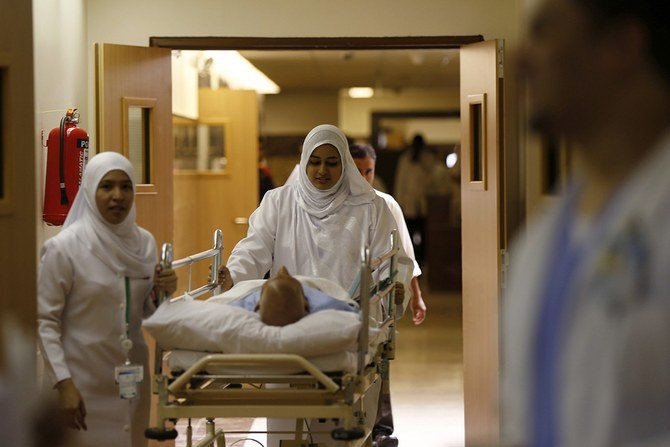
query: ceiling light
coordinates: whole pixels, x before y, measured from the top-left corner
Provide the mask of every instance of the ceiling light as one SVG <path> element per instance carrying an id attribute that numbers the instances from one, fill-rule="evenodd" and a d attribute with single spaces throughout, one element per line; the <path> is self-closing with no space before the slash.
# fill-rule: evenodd
<path id="1" fill-rule="evenodd" d="M 370 98 L 374 96 L 374 89 L 370 87 L 353 87 L 348 89 L 348 96 L 351 98 Z"/>
<path id="2" fill-rule="evenodd" d="M 211 58 L 213 62 L 211 68 L 212 72 L 222 77 L 230 89 L 250 90 L 254 90 L 261 94 L 275 94 L 280 92 L 279 86 L 270 79 L 262 72 L 236 51 L 204 51 L 205 60 Z"/>

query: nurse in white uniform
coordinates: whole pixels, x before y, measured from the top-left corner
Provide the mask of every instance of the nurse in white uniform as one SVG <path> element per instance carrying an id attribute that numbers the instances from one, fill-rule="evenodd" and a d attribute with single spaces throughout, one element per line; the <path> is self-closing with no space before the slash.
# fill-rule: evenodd
<path id="1" fill-rule="evenodd" d="M 58 390 L 60 404 L 64 411 L 67 424 L 76 431 L 71 431 L 76 446 L 147 446 L 142 432 L 148 425 L 150 384 L 148 366 L 148 351 L 140 329 L 141 319 L 154 311 L 151 293 L 161 290 L 171 293 L 176 289 L 176 276 L 173 270 L 162 271 L 156 264 L 157 256 L 153 235 L 135 224 L 134 186 L 131 163 L 119 153 L 103 152 L 91 158 L 83 176 L 82 185 L 60 233 L 46 242 L 42 250 L 38 292 L 38 324 L 40 349 L 45 362 L 46 379 Z M 123 391 L 116 382 L 126 377 L 133 377 Z"/>
<path id="2" fill-rule="evenodd" d="M 266 193 L 259 207 L 250 217 L 248 235 L 235 246 L 226 267 L 219 270 L 219 282 L 225 291 L 239 281 L 262 278 L 268 270 L 273 277 L 283 265 L 293 274 L 329 279 L 351 292 L 357 287 L 361 248 L 369 244 L 372 258 L 381 255 L 391 247 L 390 234 L 397 226 L 394 218 L 387 206 L 360 174 L 350 154 L 346 138 L 340 129 L 331 125 L 320 125 L 310 131 L 303 144 L 298 174 L 293 181 Z M 414 264 L 401 247 L 398 263 L 399 281 L 408 290 Z M 268 430 L 291 430 L 296 424 L 285 425 L 284 421 L 268 419 Z M 313 421 L 309 424 L 312 430 L 330 430 L 334 426 Z M 312 434 L 311 439 L 330 446 L 329 436 Z M 268 445 L 278 445 L 281 435 L 268 435 Z M 378 402 L 371 399 L 366 409 L 373 414 Z M 411 297 L 408 291 L 404 295 L 403 310 Z"/>
<path id="3" fill-rule="evenodd" d="M 372 257 L 378 256 L 390 248 L 390 233 L 397 225 L 386 204 L 360 175 L 349 152 L 347 140 L 341 130 L 331 125 L 319 125 L 309 132 L 303 145 L 297 180 L 267 192 L 259 207 L 250 217 L 248 235 L 235 246 L 227 264 L 229 273 L 223 268 L 219 276 L 225 290 L 239 281 L 262 278 L 269 270 L 271 277 L 283 266 L 296 275 L 326 278 L 349 290 L 355 289 L 359 269 L 361 248 L 369 243 Z M 402 250 L 399 259 L 401 279 L 407 291 L 413 264 Z M 405 300 L 409 300 L 409 293 L 405 293 Z"/>

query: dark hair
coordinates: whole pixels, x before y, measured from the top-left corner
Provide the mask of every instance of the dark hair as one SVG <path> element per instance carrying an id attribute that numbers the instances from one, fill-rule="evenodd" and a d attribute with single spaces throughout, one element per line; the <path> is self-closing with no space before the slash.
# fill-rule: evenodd
<path id="1" fill-rule="evenodd" d="M 652 58 L 666 79 L 670 80 L 670 40 L 670 27 L 667 20 L 670 15 L 670 1 L 666 0 L 573 0 L 578 4 L 584 6 L 591 14 L 597 24 L 603 25 L 609 22 L 627 18 L 631 18 L 641 22 L 649 34 L 649 50 Z"/>
<path id="2" fill-rule="evenodd" d="M 411 145 L 411 157 L 413 162 L 418 162 L 422 151 L 426 148 L 425 141 L 421 134 L 416 134 L 413 138 Z"/>
<path id="3" fill-rule="evenodd" d="M 363 143 L 353 143 L 349 146 L 351 155 L 354 159 L 371 158 L 376 161 L 376 151 L 371 145 Z"/>

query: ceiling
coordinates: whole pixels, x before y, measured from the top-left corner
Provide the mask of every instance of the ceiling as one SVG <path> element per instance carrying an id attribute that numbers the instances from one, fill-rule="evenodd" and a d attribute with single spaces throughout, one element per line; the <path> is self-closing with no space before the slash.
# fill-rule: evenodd
<path id="1" fill-rule="evenodd" d="M 459 87 L 459 49 L 390 50 L 307 50 L 239 51 L 242 55 L 277 84 L 283 91 L 308 90 L 333 90 L 352 87 L 368 87 L 392 89 L 413 88 L 440 88 Z"/>

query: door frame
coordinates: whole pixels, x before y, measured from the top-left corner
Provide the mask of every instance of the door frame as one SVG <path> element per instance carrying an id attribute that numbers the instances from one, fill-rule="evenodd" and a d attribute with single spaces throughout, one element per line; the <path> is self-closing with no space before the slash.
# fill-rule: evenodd
<path id="1" fill-rule="evenodd" d="M 149 46 L 168 48 L 176 50 L 360 50 L 417 49 L 457 49 L 464 45 L 483 41 L 484 37 L 480 35 L 465 35 L 463 36 L 418 36 L 396 37 L 296 37 L 284 38 L 250 37 L 163 37 L 153 36 L 149 38 Z"/>
<path id="2" fill-rule="evenodd" d="M 298 37 L 283 38 L 249 37 L 150 37 L 148 45 L 177 50 L 333 50 L 382 50 L 405 49 L 460 49 L 461 46 L 485 41 L 483 35 L 466 35 L 464 36 L 418 36 L 396 37 Z M 524 179 L 520 176 L 521 170 L 518 161 L 521 157 L 521 153 L 511 154 L 509 150 L 517 146 L 518 136 L 510 126 L 517 122 L 516 117 L 507 116 L 501 123 L 504 137 L 502 143 L 508 150 L 507 156 L 502 167 L 506 172 L 505 183 L 511 179 L 523 183 Z M 514 229 L 520 225 L 523 208 L 517 204 L 525 198 L 518 192 L 524 190 L 525 184 L 506 185 L 504 186 L 507 196 L 500 198 L 504 210 L 508 204 L 513 206 L 516 210 L 504 214 L 500 219 L 505 219 L 503 228 Z M 503 95 L 501 99 L 505 112 L 517 113 L 518 109 L 507 101 L 514 95 Z M 466 443 L 468 438 L 468 427 L 465 427 L 466 435 Z M 473 431 L 477 431 L 477 427 L 472 427 Z M 466 179 L 461 178 L 462 185 Z"/>

